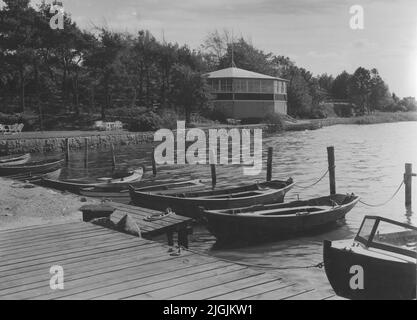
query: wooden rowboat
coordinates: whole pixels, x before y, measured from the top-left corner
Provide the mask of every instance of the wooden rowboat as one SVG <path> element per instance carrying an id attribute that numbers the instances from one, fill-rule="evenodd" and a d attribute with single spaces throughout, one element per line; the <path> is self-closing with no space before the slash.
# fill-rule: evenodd
<path id="1" fill-rule="evenodd" d="M 407 300 L 416 299 L 416 284 L 417 228 L 413 226 L 388 219 L 374 216 L 368 216 L 363 219 L 362 225 L 354 240 L 325 241 L 323 250 L 325 269 L 327 277 L 336 294 L 345 298 L 363 300 Z"/>
<path id="2" fill-rule="evenodd" d="M 30 154 L 25 154 L 17 156 L 15 155 L 10 156 L 0 157 L 0 166 L 17 165 L 21 165 L 27 163 L 30 159 Z"/>
<path id="3" fill-rule="evenodd" d="M 280 181 L 278 180 L 243 186 L 205 191 L 189 192 L 182 192 L 177 190 L 163 189 L 156 187 L 135 189 L 131 186 L 130 194 L 133 204 L 147 208 L 165 211 L 168 207 L 178 214 L 195 218 L 199 217 L 199 206 L 211 210 L 248 206 L 256 204 L 282 202 L 287 192 L 293 187 L 294 183 L 291 178 L 286 181 Z"/>
<path id="4" fill-rule="evenodd" d="M 131 200 L 129 186 L 121 190 L 120 187 L 110 185 L 108 186 L 100 186 L 85 188 L 80 188 L 80 194 L 84 196 L 96 198 L 107 199 L 116 202 L 124 203 L 128 204 Z M 136 188 L 144 188 L 145 187 L 155 189 L 159 189 L 166 188 L 166 190 L 172 190 L 170 191 L 176 190 L 180 192 L 188 191 L 187 192 L 200 190 L 208 187 L 207 181 L 201 180 L 191 180 L 187 181 L 171 181 L 161 185 L 161 182 L 155 181 L 141 181 L 137 183 L 131 183 L 130 185 Z"/>
<path id="5" fill-rule="evenodd" d="M 221 242 L 235 242 L 244 240 L 246 242 L 257 242 L 284 238 L 300 234 L 304 232 L 309 231 L 328 226 L 343 218 L 358 202 L 359 198 L 353 195 L 335 195 L 302 201 L 297 201 L 286 203 L 277 203 L 225 210 L 205 210 L 201 207 L 201 213 L 203 216 L 209 231 Z"/>
<path id="6" fill-rule="evenodd" d="M 64 180 L 50 179 L 46 178 L 42 179 L 42 185 L 48 187 L 63 191 L 67 191 L 75 193 L 80 195 L 80 190 L 84 188 L 89 188 L 111 186 L 112 192 L 119 191 L 123 190 L 123 189 L 127 190 L 129 184 L 137 182 L 141 180 L 144 172 L 143 167 L 138 169 L 124 174 L 114 175 L 112 177 L 98 178 L 96 182 L 92 182 L 88 180 L 75 180 L 77 179 Z"/>
<path id="7" fill-rule="evenodd" d="M 29 173 L 27 174 L 23 174 L 8 176 L 6 178 L 24 182 L 35 183 L 33 184 L 38 184 L 40 183 L 42 179 L 59 179 L 59 178 L 61 174 L 62 170 L 60 167 L 60 169 L 52 171 L 52 172 L 35 174 Z"/>
<path id="8" fill-rule="evenodd" d="M 52 172 L 57 170 L 61 168 L 65 160 L 59 159 L 54 159 L 52 160 L 46 160 L 34 162 L 30 162 L 22 165 L 8 165 L 0 166 L 0 176 L 8 176 L 24 174 L 30 175 L 41 174 Z"/>

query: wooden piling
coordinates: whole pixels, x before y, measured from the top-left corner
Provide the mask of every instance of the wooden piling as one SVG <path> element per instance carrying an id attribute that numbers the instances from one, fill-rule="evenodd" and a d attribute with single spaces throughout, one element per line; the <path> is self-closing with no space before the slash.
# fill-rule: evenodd
<path id="1" fill-rule="evenodd" d="M 153 148 L 151 156 L 152 168 L 153 176 L 156 177 L 157 173 L 157 169 L 155 157 L 155 148 Z"/>
<path id="2" fill-rule="evenodd" d="M 67 164 L 69 163 L 69 159 L 70 147 L 69 138 L 66 138 L 65 141 L 65 159 Z"/>
<path id="3" fill-rule="evenodd" d="M 211 172 L 212 184 L 212 188 L 215 189 L 217 183 L 216 170 L 216 165 L 214 164 L 209 165 L 211 166 Z"/>
<path id="4" fill-rule="evenodd" d="M 172 230 L 170 230 L 166 233 L 167 235 L 168 246 L 172 247 L 173 245 L 174 247 L 174 234 Z"/>
<path id="5" fill-rule="evenodd" d="M 188 249 L 189 245 L 188 235 L 188 231 L 187 228 L 181 228 L 178 232 L 178 244 L 181 248 L 181 246 L 187 249 Z"/>
<path id="6" fill-rule="evenodd" d="M 412 164 L 407 163 L 405 166 L 404 182 L 405 186 L 405 203 L 406 207 L 410 207 L 412 204 L 412 176 L 413 178 Z"/>
<path id="7" fill-rule="evenodd" d="M 331 146 L 327 148 L 328 158 L 329 177 L 330 187 L 330 195 L 335 195 L 336 193 L 336 189 L 335 170 L 335 159 L 334 148 L 335 147 Z"/>
<path id="8" fill-rule="evenodd" d="M 88 168 L 88 150 L 89 146 L 88 139 L 87 137 L 83 140 L 85 141 L 84 146 L 84 167 L 87 168 Z"/>
<path id="9" fill-rule="evenodd" d="M 111 143 L 111 151 L 112 165 L 113 171 L 116 167 L 116 161 L 114 147 L 113 143 Z"/>
<path id="10" fill-rule="evenodd" d="M 267 170 L 266 181 L 268 182 L 272 180 L 272 172 L 273 154 L 273 148 L 271 147 L 269 147 L 268 150 L 267 166 Z"/>

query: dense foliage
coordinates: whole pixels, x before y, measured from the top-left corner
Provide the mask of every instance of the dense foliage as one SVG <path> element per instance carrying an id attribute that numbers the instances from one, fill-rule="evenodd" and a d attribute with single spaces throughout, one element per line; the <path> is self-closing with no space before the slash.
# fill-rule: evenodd
<path id="1" fill-rule="evenodd" d="M 233 59 L 237 67 L 274 76 L 289 79 L 288 98 L 289 114 L 296 117 L 318 118 L 327 116 L 322 104 L 323 100 L 333 99 L 344 100 L 355 105 L 357 109 L 355 113 L 367 113 L 377 110 L 398 111 L 415 110 L 416 104 L 413 98 L 400 99 L 390 92 L 376 69 L 370 70 L 359 67 L 353 75 L 344 72 L 335 78 L 326 74 L 316 77 L 310 72 L 297 66 L 289 58 L 264 52 L 256 48 L 244 38 L 234 39 L 228 31 L 210 33 L 199 50 L 192 50 L 187 46 L 158 40 L 147 30 L 133 34 L 117 32 L 104 28 L 89 31 L 81 30 L 66 12 L 64 18 L 64 29 L 51 29 L 49 22 L 54 13 L 50 13 L 50 5 L 45 2 L 36 7 L 30 6 L 30 0 L 4 0 L 5 5 L 0 10 L 0 109 L 2 121 L 24 121 L 32 128 L 48 129 L 59 126 L 61 120 L 70 118 L 73 123 L 82 123 L 95 120 L 121 118 L 133 130 L 147 130 L 164 126 L 171 127 L 179 117 L 189 122 L 196 112 L 214 120 L 224 121 L 221 115 L 208 111 L 209 91 L 203 73 L 230 66 Z"/>

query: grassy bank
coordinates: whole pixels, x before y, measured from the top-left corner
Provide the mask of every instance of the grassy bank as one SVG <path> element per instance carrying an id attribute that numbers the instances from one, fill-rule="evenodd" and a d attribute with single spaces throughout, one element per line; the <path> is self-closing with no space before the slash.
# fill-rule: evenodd
<path id="1" fill-rule="evenodd" d="M 410 121 L 417 121 L 417 112 L 375 112 L 377 113 L 357 117 L 343 118 L 336 118 L 318 119 L 310 120 L 311 122 L 320 124 L 323 126 L 329 126 L 343 124 L 353 124 L 362 125 L 371 124 L 388 123 Z"/>

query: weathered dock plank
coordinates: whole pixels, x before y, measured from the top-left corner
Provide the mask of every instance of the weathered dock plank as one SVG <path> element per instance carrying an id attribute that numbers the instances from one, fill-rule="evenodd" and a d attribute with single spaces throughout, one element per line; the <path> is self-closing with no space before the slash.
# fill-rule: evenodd
<path id="1" fill-rule="evenodd" d="M 325 300 L 334 296 L 334 292 L 330 290 L 324 290 L 314 289 L 316 290 L 306 292 L 289 297 L 287 300 Z"/>
<path id="2" fill-rule="evenodd" d="M 127 214 L 135 220 L 141 231 L 143 237 L 149 239 L 153 237 L 165 234 L 169 232 L 178 232 L 185 229 L 191 225 L 192 219 L 190 218 L 174 214 L 165 215 L 152 221 L 148 221 L 147 218 L 152 216 L 153 217 L 160 216 L 163 212 L 125 204 L 113 202 L 108 203 L 117 210 L 112 214 L 111 219 L 116 223 Z"/>
<path id="3" fill-rule="evenodd" d="M 250 299 L 258 298 L 273 299 L 297 297 L 309 297 L 308 293 L 314 292 L 314 288 L 300 288 L 278 276 L 244 266 L 220 260 L 216 258 L 184 250 L 178 255 L 170 253 L 169 246 L 148 240 L 138 238 L 92 224 L 80 222 L 68 224 L 46 226 L 10 231 L 0 232 L 1 243 L 0 252 L 0 300 L 21 299 L 63 299 L 67 300 L 98 299 Z M 51 290 L 49 282 L 51 278 L 50 269 L 54 264 L 64 268 L 64 290 Z M 320 294 L 319 298 L 331 298 L 331 295 Z"/>

